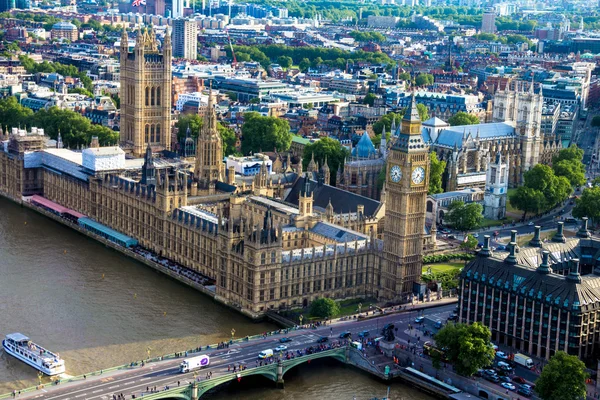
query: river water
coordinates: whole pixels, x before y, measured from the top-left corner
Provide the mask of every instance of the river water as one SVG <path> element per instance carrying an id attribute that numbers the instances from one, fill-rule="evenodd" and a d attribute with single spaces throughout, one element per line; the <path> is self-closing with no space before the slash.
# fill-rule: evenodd
<path id="1" fill-rule="evenodd" d="M 68 374 L 75 375 L 123 364 L 152 355 L 166 354 L 200 345 L 213 344 L 229 337 L 232 328 L 236 330 L 236 336 L 250 335 L 277 328 L 269 323 L 255 323 L 193 290 L 150 269 L 56 222 L 0 197 L 0 337 L 16 331 L 26 334 L 34 341 L 60 354 L 66 362 Z M 236 383 L 210 394 L 211 399 L 237 398 L 242 399 L 286 400 L 307 399 L 364 399 L 384 396 L 387 386 L 363 373 L 330 360 L 298 368 L 287 373 L 285 390 L 275 390 L 270 382 L 249 379 L 244 382 Z M 37 371 L 0 351 L 0 393 L 36 384 Z M 404 385 L 394 384 L 391 388 L 392 399 L 421 400 L 431 398 Z"/>

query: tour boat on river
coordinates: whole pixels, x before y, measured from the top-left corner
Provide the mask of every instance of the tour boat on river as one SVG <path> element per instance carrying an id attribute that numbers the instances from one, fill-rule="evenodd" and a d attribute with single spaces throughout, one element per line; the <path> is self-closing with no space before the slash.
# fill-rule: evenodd
<path id="1" fill-rule="evenodd" d="M 58 354 L 50 351 L 30 341 L 30 339 L 21 333 L 13 333 L 6 336 L 2 343 L 4 349 L 7 353 L 31 366 L 47 375 L 57 375 L 65 372 L 65 364 Z"/>

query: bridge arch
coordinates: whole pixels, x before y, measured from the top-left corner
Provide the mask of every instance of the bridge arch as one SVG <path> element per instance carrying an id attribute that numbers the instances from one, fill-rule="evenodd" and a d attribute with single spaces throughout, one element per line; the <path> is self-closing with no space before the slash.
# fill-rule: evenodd
<path id="1" fill-rule="evenodd" d="M 343 363 L 347 362 L 346 361 L 346 353 L 345 348 L 338 348 L 338 349 L 326 351 L 315 353 L 305 356 L 299 357 L 289 360 L 285 360 L 283 363 L 283 367 L 281 379 L 289 370 L 301 364 L 307 363 L 314 359 L 325 358 L 327 357 L 335 359 Z"/>

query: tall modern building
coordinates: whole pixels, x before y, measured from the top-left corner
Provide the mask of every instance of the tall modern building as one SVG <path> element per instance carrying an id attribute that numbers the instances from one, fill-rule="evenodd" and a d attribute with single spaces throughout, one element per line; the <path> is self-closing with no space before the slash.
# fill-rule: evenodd
<path id="1" fill-rule="evenodd" d="M 483 13 L 481 31 L 483 33 L 495 33 L 496 29 L 495 22 L 496 15 L 494 11 L 487 11 Z"/>
<path id="2" fill-rule="evenodd" d="M 16 6 L 15 0 L 0 0 L 0 12 L 8 11 L 17 7 Z"/>
<path id="3" fill-rule="evenodd" d="M 172 3 L 172 13 L 171 17 L 174 19 L 182 18 L 184 15 L 184 0 L 173 0 Z"/>
<path id="4" fill-rule="evenodd" d="M 139 29 L 137 35 L 136 42 L 133 52 L 128 52 L 128 35 L 124 29 L 121 39 L 120 58 L 121 135 L 121 148 L 137 157 L 142 157 L 149 145 L 153 150 L 169 149 L 171 138 L 171 91 L 172 83 L 171 62 L 172 58 L 171 37 L 168 29 L 161 49 L 159 50 L 157 41 L 154 31 L 143 31 Z"/>
<path id="5" fill-rule="evenodd" d="M 177 19 L 173 21 L 173 32 L 172 36 L 173 42 L 173 57 L 176 57 L 195 60 L 197 56 L 197 25 L 195 21 L 191 21 L 187 19 Z"/>

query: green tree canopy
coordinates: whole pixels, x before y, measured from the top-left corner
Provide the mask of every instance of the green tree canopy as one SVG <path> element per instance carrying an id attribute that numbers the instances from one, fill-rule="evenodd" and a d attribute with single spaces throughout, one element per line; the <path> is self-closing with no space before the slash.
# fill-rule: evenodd
<path id="1" fill-rule="evenodd" d="M 353 31 L 349 33 L 349 36 L 353 38 L 359 42 L 372 42 L 381 43 L 387 40 L 386 36 L 378 32 L 362 31 Z"/>
<path id="2" fill-rule="evenodd" d="M 328 318 L 332 318 L 336 316 L 340 313 L 340 309 L 338 303 L 332 299 L 328 298 L 318 298 L 312 302 L 310 308 L 310 312 L 311 316 L 323 319 Z"/>
<path id="3" fill-rule="evenodd" d="M 196 140 L 198 136 L 203 123 L 203 118 L 196 114 L 185 114 L 180 116 L 175 126 L 178 130 L 177 134 L 178 140 L 181 140 L 186 134 L 188 127 L 189 127 L 192 139 Z M 217 122 L 217 128 L 222 139 L 224 156 L 235 154 L 236 150 L 235 146 L 237 139 L 234 131 L 228 127 L 223 125 L 219 122 Z"/>
<path id="4" fill-rule="evenodd" d="M 452 126 L 456 126 L 469 125 L 479 124 L 480 122 L 479 118 L 475 115 L 471 114 L 461 111 L 459 111 L 448 119 L 448 123 Z"/>
<path id="5" fill-rule="evenodd" d="M 299 68 L 302 72 L 306 72 L 310 68 L 311 64 L 310 60 L 308 58 L 304 58 L 298 63 Z"/>
<path id="6" fill-rule="evenodd" d="M 330 169 L 331 184 L 335 186 L 336 176 L 337 172 L 344 160 L 348 155 L 348 150 L 337 140 L 328 137 L 324 137 L 315 142 L 305 146 L 303 156 L 303 168 L 305 171 L 314 154 L 315 162 L 322 166 L 327 158 L 327 162 Z"/>
<path id="7" fill-rule="evenodd" d="M 524 212 L 523 217 L 524 219 L 526 215 L 529 212 L 536 214 L 547 208 L 545 196 L 541 191 L 527 187 L 521 186 L 509 198 L 511 205 Z"/>
<path id="8" fill-rule="evenodd" d="M 585 364 L 575 356 L 569 355 L 565 352 L 559 351 L 552 356 L 542 371 L 536 382 L 535 391 L 539 395 L 542 400 L 579 400 L 586 397 L 586 379 L 589 377 L 585 370 Z"/>
<path id="9" fill-rule="evenodd" d="M 406 111 L 406 108 L 401 108 L 397 113 L 391 112 L 381 117 L 377 122 L 373 124 L 373 131 L 378 135 L 380 135 L 384 126 L 388 136 L 385 140 L 389 139 L 389 135 L 392 123 L 393 120 L 398 128 L 402 119 Z M 429 111 L 427 107 L 423 104 L 417 104 L 417 110 L 419 114 L 421 121 L 426 121 L 429 117 Z M 373 144 L 376 144 L 375 139 Z"/>
<path id="10" fill-rule="evenodd" d="M 436 153 L 432 151 L 430 155 L 429 183 L 428 194 L 437 194 L 443 192 L 442 183 L 442 176 L 445 170 L 446 166 L 446 161 L 439 160 Z"/>
<path id="11" fill-rule="evenodd" d="M 594 186 L 584 190 L 580 198 L 576 199 L 576 203 L 574 209 L 573 207 L 572 215 L 577 218 L 587 217 L 591 219 L 593 222 L 598 223 L 600 222 L 600 186 Z"/>
<path id="12" fill-rule="evenodd" d="M 434 76 L 430 74 L 421 73 L 415 77 L 415 84 L 418 86 L 428 86 L 433 84 L 434 82 Z"/>
<path id="13" fill-rule="evenodd" d="M 453 363 L 455 369 L 460 375 L 471 376 L 479 369 L 486 367 L 491 364 L 494 359 L 494 351 L 490 343 L 491 335 L 489 328 L 478 322 L 471 325 L 461 324 L 447 324 L 436 334 L 435 339 L 438 348 L 443 349 L 449 361 Z"/>
<path id="14" fill-rule="evenodd" d="M 572 192 L 571 184 L 566 177 L 555 175 L 553 170 L 548 165 L 538 164 L 524 174 L 524 186 L 537 190 L 544 194 L 546 201 L 546 207 L 549 208 L 553 207 L 560 202 L 564 201 Z"/>
<path id="15" fill-rule="evenodd" d="M 473 236 L 472 234 L 468 234 L 466 237 L 466 242 L 465 240 L 462 244 L 461 242 L 461 247 L 465 249 L 471 250 L 475 249 L 478 243 L 478 239 Z"/>
<path id="16" fill-rule="evenodd" d="M 444 219 L 445 223 L 449 224 L 459 231 L 467 231 L 479 227 L 483 220 L 483 205 L 476 203 L 470 203 L 466 204 L 461 201 L 453 201 L 448 208 L 448 212 L 445 214 Z"/>
<path id="17" fill-rule="evenodd" d="M 242 127 L 242 153 L 246 155 L 262 151 L 271 151 L 275 149 L 278 151 L 284 151 L 288 150 L 291 144 L 292 138 L 288 121 L 274 117 L 265 117 L 256 112 L 244 113 L 244 123 Z"/>
<path id="18" fill-rule="evenodd" d="M 368 93 L 363 100 L 363 104 L 366 104 L 372 107 L 373 106 L 375 101 L 377 98 L 377 96 L 373 93 Z"/>
<path id="19" fill-rule="evenodd" d="M 398 79 L 400 80 L 407 81 L 411 81 L 412 79 L 411 74 L 407 72 L 403 72 L 398 75 Z"/>
<path id="20" fill-rule="evenodd" d="M 24 125 L 34 114 L 32 110 L 19 104 L 16 98 L 12 96 L 0 100 L 0 119 L 3 129 L 6 127 L 17 127 L 20 125 Z"/>
<path id="21" fill-rule="evenodd" d="M 293 64 L 293 60 L 291 57 L 287 56 L 280 56 L 277 58 L 277 62 L 282 68 L 286 69 L 290 68 Z"/>
<path id="22" fill-rule="evenodd" d="M 562 176 L 568 179 L 572 186 L 576 187 L 582 185 L 586 182 L 585 171 L 585 166 L 582 161 L 584 155 L 584 151 L 575 145 L 573 145 L 565 149 L 562 149 L 553 159 L 552 164 L 552 168 L 556 176 Z"/>

